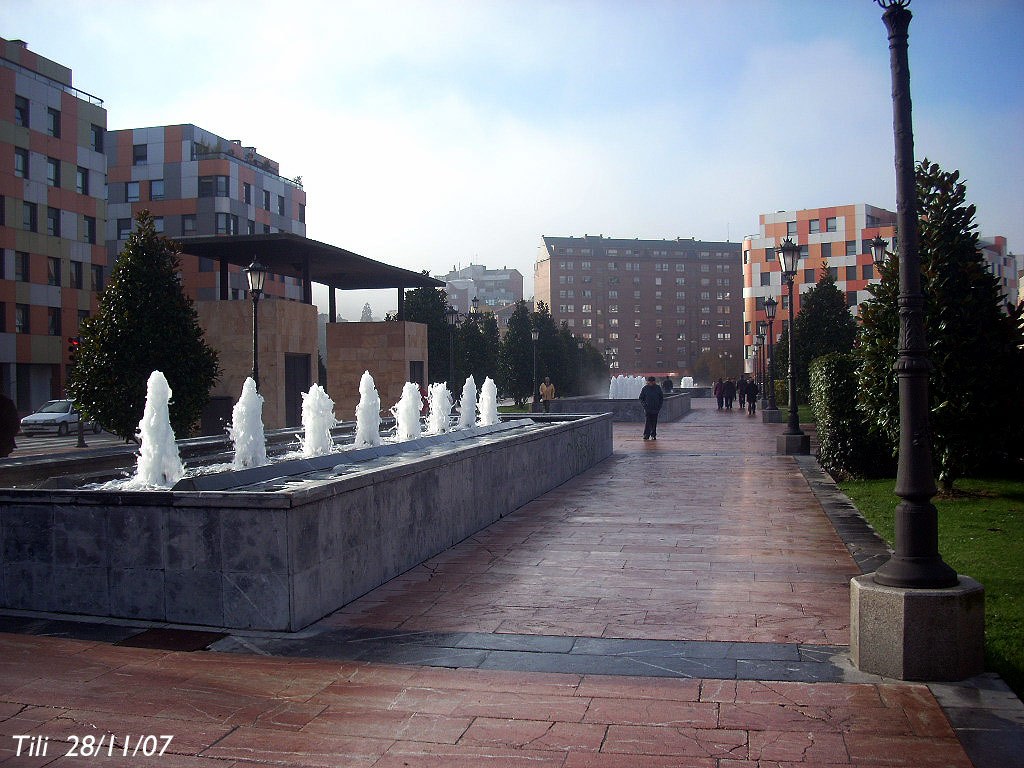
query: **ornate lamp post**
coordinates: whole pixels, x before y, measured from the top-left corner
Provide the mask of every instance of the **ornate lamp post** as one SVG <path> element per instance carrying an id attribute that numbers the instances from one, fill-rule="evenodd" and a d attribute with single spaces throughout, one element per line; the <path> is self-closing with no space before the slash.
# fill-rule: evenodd
<path id="1" fill-rule="evenodd" d="M 449 373 L 449 388 L 455 393 L 454 372 L 454 340 L 455 330 L 462 314 L 450 304 L 445 311 L 445 317 L 450 330 L 449 336 L 450 340 Z"/>
<path id="2" fill-rule="evenodd" d="M 800 249 L 789 237 L 775 250 L 782 269 L 782 275 L 787 285 L 789 298 L 788 367 L 789 413 L 787 428 L 784 433 L 777 438 L 777 452 L 785 454 L 809 454 L 809 437 L 800 429 L 797 405 L 795 353 L 795 328 L 794 285 Z"/>
<path id="3" fill-rule="evenodd" d="M 252 376 L 258 392 L 259 388 L 258 330 L 258 302 L 264 290 L 265 282 L 268 271 L 266 267 L 254 259 L 248 267 L 244 269 L 253 303 L 253 326 L 252 341 L 253 359 Z"/>
<path id="4" fill-rule="evenodd" d="M 778 420 L 778 407 L 776 401 L 775 384 L 776 376 L 774 360 L 774 344 L 775 340 L 773 325 L 777 310 L 778 303 L 776 299 L 770 296 L 763 302 L 768 325 L 768 379 L 766 386 L 768 393 L 768 403 L 765 409 L 763 417 L 766 422 Z"/>
<path id="5" fill-rule="evenodd" d="M 760 393 L 763 395 L 763 353 L 764 335 L 759 331 L 754 337 L 755 361 L 755 366 L 754 379 Z"/>
<path id="6" fill-rule="evenodd" d="M 478 297 L 474 296 L 474 297 L 471 301 L 471 314 L 475 316 L 479 311 L 480 301 Z"/>
<path id="7" fill-rule="evenodd" d="M 767 406 L 767 394 L 766 390 L 767 370 L 767 341 L 768 327 L 766 321 L 758 321 L 757 326 L 757 336 L 759 339 L 758 345 L 760 357 L 760 370 L 759 389 L 761 400 L 760 405 L 763 411 Z"/>

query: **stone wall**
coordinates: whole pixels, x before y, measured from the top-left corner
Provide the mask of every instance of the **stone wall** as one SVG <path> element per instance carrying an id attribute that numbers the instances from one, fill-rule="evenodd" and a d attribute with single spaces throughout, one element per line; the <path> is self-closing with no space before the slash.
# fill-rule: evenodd
<path id="1" fill-rule="evenodd" d="M 326 328 L 327 368 L 327 391 L 335 403 L 335 413 L 340 420 L 353 420 L 359 397 L 359 382 L 364 371 L 369 371 L 373 377 L 384 413 L 400 399 L 404 384 L 410 380 L 410 362 L 417 361 L 422 363 L 425 377 L 427 362 L 427 328 L 425 324 L 405 321 L 401 322 L 343 323 L 328 323 Z"/>
<path id="2" fill-rule="evenodd" d="M 52 491 L 0 489 L 0 607 L 60 612 L 239 628 L 297 630 L 459 541 L 606 458 L 613 448 L 610 417 L 591 416 L 471 438 L 440 448 L 350 465 L 339 475 L 261 491 L 187 492 Z"/>
<path id="3" fill-rule="evenodd" d="M 615 422 L 634 422 L 645 423 L 646 417 L 642 406 L 638 399 L 615 399 L 587 396 L 580 397 L 557 398 L 550 403 L 550 413 L 569 414 L 612 413 Z M 665 423 L 677 420 L 691 411 L 690 394 L 671 394 L 666 396 L 659 417 L 659 423 Z"/>

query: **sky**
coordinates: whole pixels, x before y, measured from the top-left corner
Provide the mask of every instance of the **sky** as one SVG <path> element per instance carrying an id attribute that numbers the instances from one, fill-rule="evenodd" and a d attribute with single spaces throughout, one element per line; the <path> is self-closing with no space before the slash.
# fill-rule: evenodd
<path id="1" fill-rule="evenodd" d="M 290 2 L 161 0 L 0 0 L 0 37 L 25 39 L 31 50 L 71 68 L 75 86 L 105 100 L 110 130 L 190 122 L 278 161 L 282 176 L 301 176 L 307 196 L 307 236 L 393 265 L 440 274 L 471 263 L 519 269 L 532 296 L 534 263 L 542 235 L 739 240 L 759 230 L 759 213 L 857 203 L 896 209 L 888 44 L 879 6 L 869 0 L 296 0 Z M 916 156 L 962 172 L 982 236 L 1006 235 L 1011 252 L 1024 253 L 1024 7 L 1022 0 L 913 0 L 909 42 Z M 339 293 L 339 313 L 354 320 L 367 300 L 378 317 L 395 308 L 397 291 Z M 313 296 L 325 308 L 325 292 Z"/>

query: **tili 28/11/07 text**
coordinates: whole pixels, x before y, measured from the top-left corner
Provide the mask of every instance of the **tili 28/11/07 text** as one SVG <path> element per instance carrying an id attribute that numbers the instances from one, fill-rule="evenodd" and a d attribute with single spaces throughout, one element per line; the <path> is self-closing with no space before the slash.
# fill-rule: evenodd
<path id="1" fill-rule="evenodd" d="M 57 756 L 58 748 L 64 749 L 63 756 L 68 757 L 120 756 L 125 757 L 147 756 L 162 756 L 173 739 L 173 735 L 146 735 L 117 737 L 113 734 L 103 734 L 99 736 L 89 735 L 81 737 L 74 735 L 67 736 L 65 741 L 55 743 L 53 753 L 50 752 L 49 736 L 12 735 L 16 745 L 15 756 L 44 757 L 51 755 Z"/>

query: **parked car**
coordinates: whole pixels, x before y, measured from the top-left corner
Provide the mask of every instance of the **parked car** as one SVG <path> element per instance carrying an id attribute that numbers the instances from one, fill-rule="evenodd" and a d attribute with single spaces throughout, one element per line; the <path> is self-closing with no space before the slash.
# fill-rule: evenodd
<path id="1" fill-rule="evenodd" d="M 73 400 L 50 400 L 45 403 L 35 412 L 21 419 L 21 431 L 26 437 L 38 433 L 55 433 L 61 436 L 67 435 L 72 429 L 76 430 L 79 419 L 79 412 L 75 410 Z M 97 434 L 101 432 L 101 426 L 96 421 L 86 420 L 82 426 L 86 429 L 90 429 Z"/>

